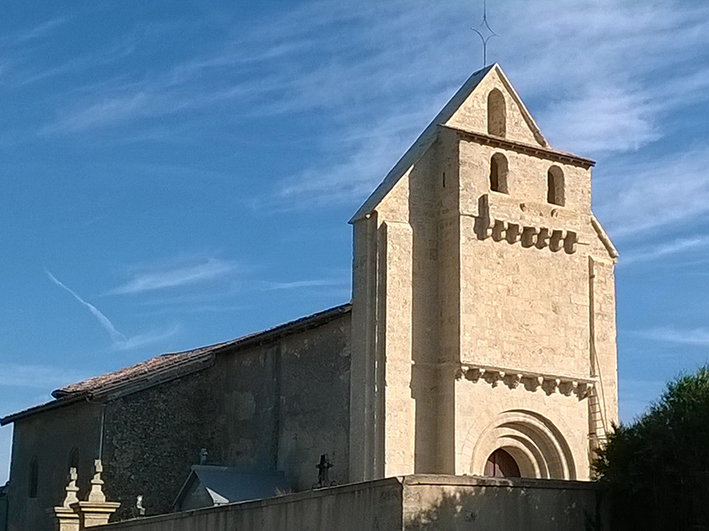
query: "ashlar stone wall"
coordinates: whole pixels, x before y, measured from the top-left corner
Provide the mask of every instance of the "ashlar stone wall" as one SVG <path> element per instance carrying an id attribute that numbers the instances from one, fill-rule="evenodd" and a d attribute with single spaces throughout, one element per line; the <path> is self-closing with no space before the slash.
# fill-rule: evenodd
<path id="1" fill-rule="evenodd" d="M 370 456 L 351 464 L 355 479 L 414 473 L 482 474 L 487 457 L 498 448 L 506 449 L 530 478 L 588 479 L 590 451 L 617 415 L 614 285 L 613 268 L 617 254 L 591 211 L 591 161 L 551 149 L 500 69 L 495 65 L 452 99 L 458 107 L 447 106 L 402 160 L 411 162 L 396 179 L 389 175 L 374 197 L 382 197 L 370 211 L 355 218 L 353 318 L 352 459 L 358 457 L 356 447 L 372 448 Z M 494 91 L 504 102 L 505 137 L 488 134 L 489 96 Z"/>

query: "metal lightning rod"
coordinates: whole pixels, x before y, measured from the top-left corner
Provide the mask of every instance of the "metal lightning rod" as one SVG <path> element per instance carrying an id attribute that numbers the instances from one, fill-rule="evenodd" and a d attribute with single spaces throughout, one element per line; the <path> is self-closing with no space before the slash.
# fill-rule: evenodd
<path id="1" fill-rule="evenodd" d="M 487 1 L 483 0 L 484 4 L 482 23 L 476 28 L 471 28 L 481 39 L 483 46 L 483 67 L 487 66 L 487 48 L 489 40 L 493 37 L 499 37 L 490 26 L 487 19 L 487 6 L 486 8 Z"/>

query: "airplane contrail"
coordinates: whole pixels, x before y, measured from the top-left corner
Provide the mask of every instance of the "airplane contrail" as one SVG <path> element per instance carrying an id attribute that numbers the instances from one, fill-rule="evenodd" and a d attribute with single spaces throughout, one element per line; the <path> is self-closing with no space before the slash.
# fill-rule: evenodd
<path id="1" fill-rule="evenodd" d="M 127 337 L 118 331 L 107 317 L 94 306 L 83 299 L 75 292 L 56 278 L 49 270 L 45 269 L 45 272 L 52 282 L 66 291 L 70 294 L 80 303 L 97 319 L 99 323 L 109 334 L 114 342 L 118 342 L 127 341 Z"/>

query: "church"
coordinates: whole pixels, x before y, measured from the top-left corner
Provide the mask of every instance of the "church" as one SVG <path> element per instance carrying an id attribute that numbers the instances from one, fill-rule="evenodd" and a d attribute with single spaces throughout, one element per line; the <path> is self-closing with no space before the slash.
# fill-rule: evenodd
<path id="1" fill-rule="evenodd" d="M 50 531 L 56 525 L 47 510 L 63 503 L 69 468 L 77 470 L 79 498 L 88 492 L 94 461 L 102 460 L 105 497 L 121 504 L 113 520 L 170 513 L 185 506 L 185 487 L 216 475 L 249 486 L 244 476 L 274 479 L 281 494 L 408 476 L 516 478 L 578 484 L 591 478 L 594 449 L 603 443 L 611 423 L 617 421 L 617 390 L 614 269 L 618 253 L 591 210 L 591 160 L 551 148 L 498 64 L 473 73 L 353 216 L 353 290 L 351 302 L 251 335 L 194 350 L 157 356 L 140 364 L 52 391 L 52 401 L 2 418 L 2 425 L 14 424 L 11 470 L 0 529 Z M 264 497 L 247 489 L 231 502 Z"/>

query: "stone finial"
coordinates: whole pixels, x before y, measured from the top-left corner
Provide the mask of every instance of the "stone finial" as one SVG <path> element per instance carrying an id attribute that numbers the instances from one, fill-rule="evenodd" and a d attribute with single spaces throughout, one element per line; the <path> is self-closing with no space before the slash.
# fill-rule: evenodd
<path id="1" fill-rule="evenodd" d="M 76 484 L 78 477 L 76 468 L 72 467 L 69 472 L 68 478 L 68 483 L 65 489 L 66 494 L 62 505 L 47 510 L 54 515 L 56 522 L 56 529 L 59 531 L 80 531 L 80 515 L 75 511 L 75 506 L 79 501 L 77 494 L 79 490 Z"/>
<path id="2" fill-rule="evenodd" d="M 77 494 L 79 490 L 76 483 L 77 483 L 78 477 L 77 468 L 71 467 L 69 472 L 68 479 L 68 483 L 65 489 L 66 494 L 62 506 L 66 508 L 70 508 L 75 503 L 79 501 Z"/>
<path id="3" fill-rule="evenodd" d="M 104 481 L 100 478 L 103 471 L 101 459 L 96 459 L 94 465 L 95 472 L 91 482 L 91 489 L 87 501 L 77 501 L 84 529 L 108 523 L 109 518 L 119 507 L 120 503 L 107 501 L 103 489 Z"/>
<path id="4" fill-rule="evenodd" d="M 104 483 L 101 478 L 101 474 L 103 471 L 102 464 L 101 460 L 95 460 L 95 473 L 91 481 L 91 490 L 88 497 L 88 502 L 97 502 L 99 503 L 107 501 L 105 495 L 103 492 L 103 485 Z"/>

